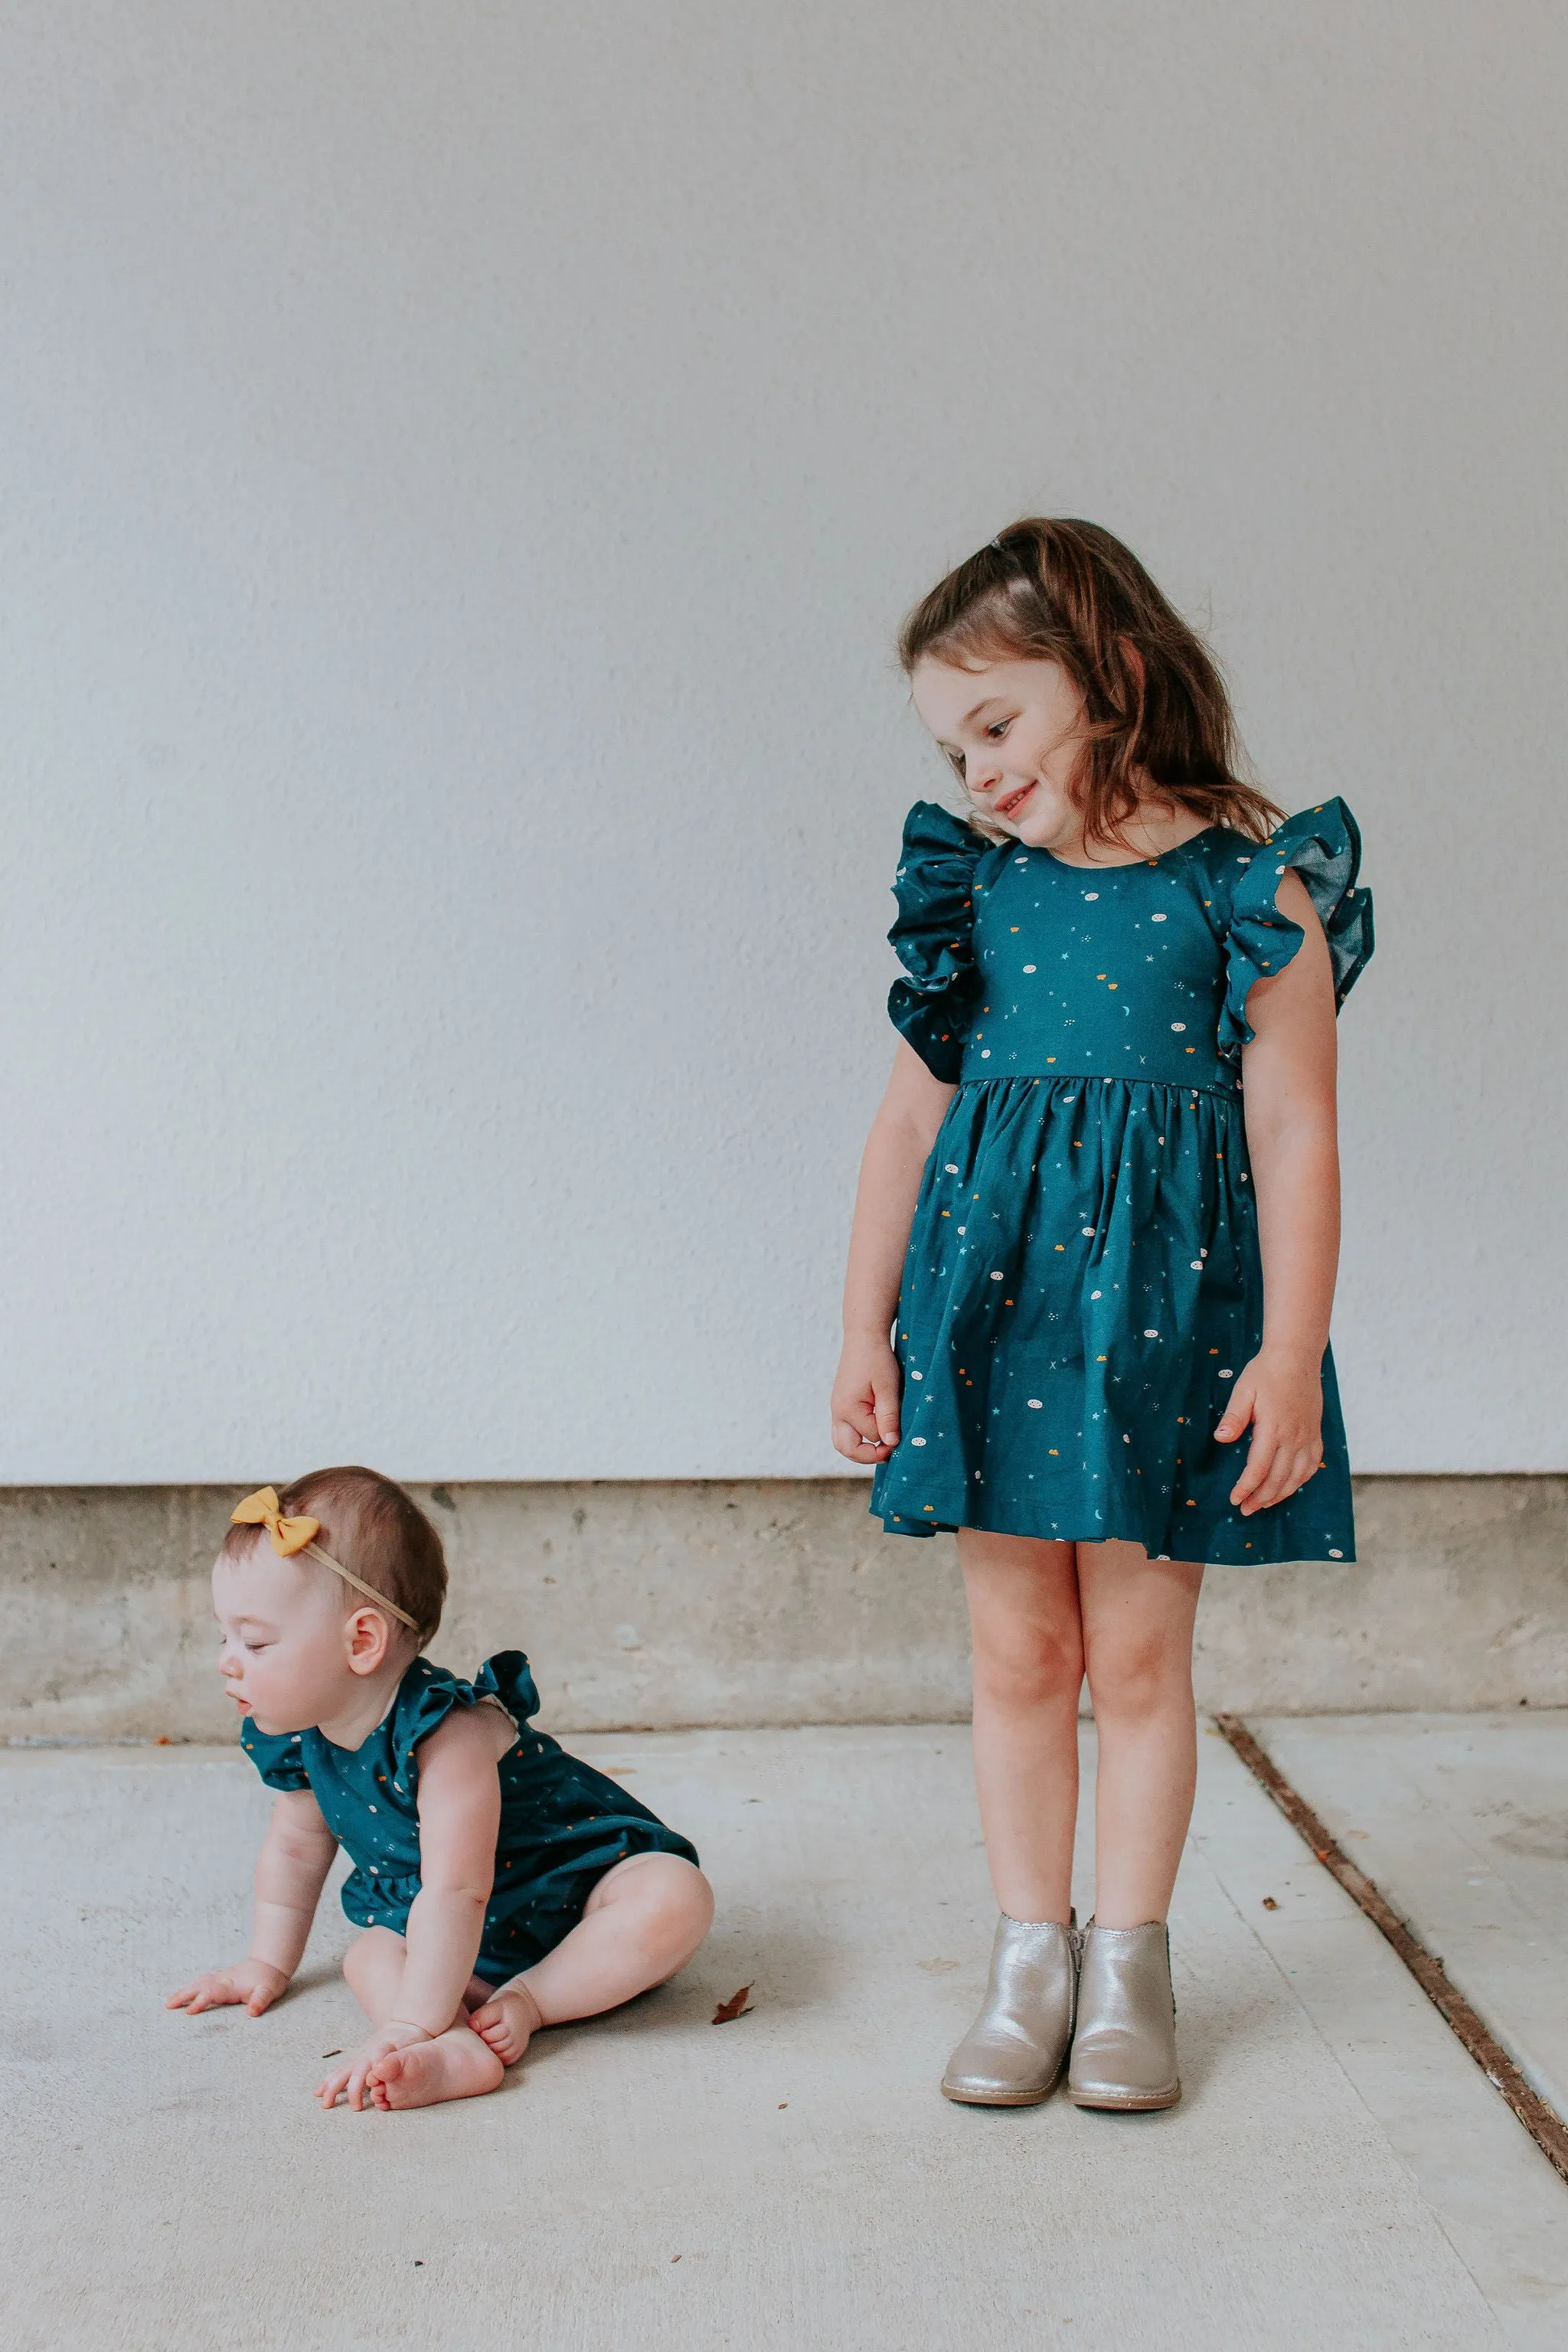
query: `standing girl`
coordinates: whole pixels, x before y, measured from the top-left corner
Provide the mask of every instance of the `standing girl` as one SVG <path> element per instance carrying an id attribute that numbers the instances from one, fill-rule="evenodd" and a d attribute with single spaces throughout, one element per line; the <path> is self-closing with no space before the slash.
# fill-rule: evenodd
<path id="1" fill-rule="evenodd" d="M 1046 2097 L 1068 2057 L 1068 2095 L 1083 2107 L 1163 2108 L 1180 2097 L 1165 1918 L 1194 1798 L 1196 1756 L 1190 1650 L 1203 1563 L 1354 1559 L 1348 1462 L 1328 1335 L 1338 1244 L 1334 1013 L 1373 950 L 1371 898 L 1357 887 L 1359 834 L 1336 799 L 1289 820 L 1237 774 L 1237 730 L 1215 662 L 1127 548 L 1083 521 L 1018 521 L 939 583 L 907 619 L 899 647 L 915 704 L 965 791 L 966 820 L 924 802 L 907 819 L 892 940 L 906 969 L 889 1003 L 902 1041 L 865 1152 L 851 1243 L 833 1442 L 851 1462 L 876 1465 L 871 1507 L 892 1534 L 956 1530 L 973 1628 L 974 1772 L 999 1919 L 984 2008 L 950 2062 L 942 2089 L 960 2102 L 1024 2105 Z M 1081 1682 L 1087 1672 L 1098 1733 L 1095 1915 L 1080 1937 L 1069 1906 Z"/>

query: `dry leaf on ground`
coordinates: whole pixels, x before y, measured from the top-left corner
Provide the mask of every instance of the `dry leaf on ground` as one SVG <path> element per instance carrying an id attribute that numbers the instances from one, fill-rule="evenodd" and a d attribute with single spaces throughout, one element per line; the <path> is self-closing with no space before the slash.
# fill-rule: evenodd
<path id="1" fill-rule="evenodd" d="M 747 2011 L 747 2005 L 752 1985 L 747 1983 L 727 2000 L 719 2005 L 710 2022 L 716 2025 L 733 2021 Z"/>

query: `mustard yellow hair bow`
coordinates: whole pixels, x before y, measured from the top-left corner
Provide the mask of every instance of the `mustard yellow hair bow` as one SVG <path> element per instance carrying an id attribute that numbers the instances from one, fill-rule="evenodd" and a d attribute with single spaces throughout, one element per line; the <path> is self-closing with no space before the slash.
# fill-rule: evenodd
<path id="1" fill-rule="evenodd" d="M 279 1498 L 275 1488 L 267 1486 L 244 1498 L 230 1515 L 232 1524 L 266 1526 L 274 1549 L 280 1556 L 289 1557 L 310 1547 L 320 1531 L 320 1521 L 309 1516 L 283 1517 L 280 1513 Z"/>
<path id="2" fill-rule="evenodd" d="M 335 1572 L 341 1579 L 417 1633 L 420 1629 L 416 1619 L 329 1554 L 314 1540 L 320 1531 L 320 1521 L 307 1515 L 283 1517 L 277 1490 L 268 1485 L 243 1498 L 231 1514 L 231 1524 L 266 1527 L 274 1549 L 283 1558 L 304 1552 Z"/>

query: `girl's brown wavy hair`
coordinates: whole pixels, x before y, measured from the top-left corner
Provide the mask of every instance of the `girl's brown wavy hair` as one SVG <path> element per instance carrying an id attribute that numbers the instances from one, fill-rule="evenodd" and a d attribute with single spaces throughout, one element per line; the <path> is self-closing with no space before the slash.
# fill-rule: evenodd
<path id="1" fill-rule="evenodd" d="M 1129 847 L 1121 829 L 1152 786 L 1159 796 L 1258 842 L 1267 838 L 1285 814 L 1247 778 L 1235 719 L 1217 663 L 1130 550 L 1102 527 L 1078 520 L 1026 518 L 1015 522 L 941 581 L 908 615 L 899 635 L 899 656 L 907 676 L 925 658 L 963 668 L 994 660 L 1050 660 L 1066 669 L 1084 698 L 1085 736 L 1072 785 L 1088 843 Z"/>

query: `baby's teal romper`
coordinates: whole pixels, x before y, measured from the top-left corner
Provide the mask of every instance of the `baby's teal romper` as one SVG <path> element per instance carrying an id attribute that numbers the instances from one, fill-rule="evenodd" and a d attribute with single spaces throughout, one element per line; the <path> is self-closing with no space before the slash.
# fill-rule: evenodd
<path id="1" fill-rule="evenodd" d="M 1264 845 L 1216 825 L 1160 857 L 1129 866 L 1078 867 L 1015 840 L 992 845 L 936 803 L 917 803 L 907 821 L 891 940 L 910 976 L 892 987 L 889 1014 L 936 1076 L 957 1087 L 924 1172 L 903 1272 L 896 1343 L 905 1381 L 900 1444 L 875 1473 L 871 1507 L 889 1532 L 915 1536 L 963 1527 L 1047 1539 L 1131 1539 L 1152 1557 L 1238 1564 L 1355 1558 L 1348 1462 L 1331 1353 L 1323 1359 L 1323 1465 L 1298 1494 L 1247 1519 L 1228 1503 L 1250 1439 L 1222 1448 L 1213 1439 L 1234 1379 L 1260 1345 L 1264 1291 L 1240 1088 L 1249 988 L 1292 960 L 1304 936 L 1274 905 L 1279 877 L 1295 867 L 1324 923 L 1340 1003 L 1373 950 L 1371 895 L 1357 887 L 1361 838 L 1348 808 L 1335 799 L 1291 819 Z"/>
<path id="2" fill-rule="evenodd" d="M 328 1826 L 356 1865 L 342 1890 L 342 1910 L 359 1927 L 384 1926 L 402 1935 L 420 1884 L 417 1806 L 418 1746 L 455 1706 L 499 1701 L 519 1735 L 499 1763 L 502 1803 L 493 1885 L 475 1973 L 498 1985 L 542 1958 L 577 1924 L 594 1885 L 610 1867 L 631 1854 L 666 1851 L 697 1863 L 696 1849 L 620 1787 L 527 1725 L 540 1702 L 524 1654 L 508 1651 L 488 1660 L 471 1684 L 420 1658 L 405 1674 L 388 1714 L 356 1750 L 341 1748 L 314 1728 L 288 1736 L 266 1735 L 247 1717 L 240 1740 L 269 1787 L 284 1791 L 310 1788 Z"/>

